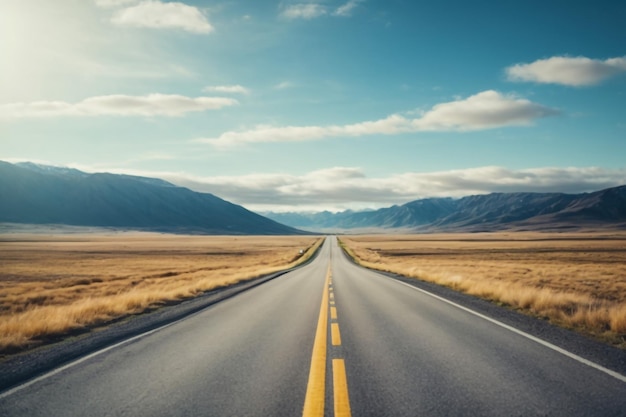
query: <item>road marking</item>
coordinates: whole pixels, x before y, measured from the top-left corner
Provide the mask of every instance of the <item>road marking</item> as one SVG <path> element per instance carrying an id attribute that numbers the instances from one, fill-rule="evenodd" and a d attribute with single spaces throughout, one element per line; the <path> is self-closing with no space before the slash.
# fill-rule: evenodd
<path id="1" fill-rule="evenodd" d="M 337 320 L 337 311 L 336 307 L 332 307 L 330 308 L 331 320 Z"/>
<path id="2" fill-rule="evenodd" d="M 345 363 L 343 359 L 332 359 L 333 375 L 334 410 L 334 417 L 351 417 L 351 412 L 348 393 L 347 381 L 345 369 Z"/>
<path id="3" fill-rule="evenodd" d="M 524 337 L 557 352 L 562 354 L 583 364 L 591 367 L 617 379 L 623 382 L 626 382 L 626 376 L 595 363 L 557 346 L 532 335 L 470 309 L 420 288 L 411 285 L 401 281 L 393 280 L 396 282 L 451 305 L 471 314 Z"/>
<path id="4" fill-rule="evenodd" d="M 339 324 L 337 323 L 331 323 L 331 327 L 332 345 L 335 346 L 340 346 L 341 344 L 341 340 L 339 328 Z"/>
<path id="5" fill-rule="evenodd" d="M 313 348 L 311 364 L 303 412 L 303 417 L 324 417 L 325 393 L 327 337 L 328 315 L 328 292 L 326 290 L 331 274 L 329 266 L 323 291 L 321 305 Z"/>

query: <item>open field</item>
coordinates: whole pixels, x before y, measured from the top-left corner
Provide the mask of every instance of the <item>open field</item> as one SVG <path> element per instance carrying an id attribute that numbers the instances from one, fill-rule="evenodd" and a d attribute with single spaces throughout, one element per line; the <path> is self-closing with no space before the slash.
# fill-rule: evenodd
<path id="1" fill-rule="evenodd" d="M 348 236 L 339 238 L 345 248 L 364 266 L 430 281 L 503 304 L 599 338 L 626 349 L 626 232 L 552 234 L 519 232 L 515 233 L 492 233 L 470 234 Z"/>
<path id="2" fill-rule="evenodd" d="M 188 236 L 139 233 L 119 233 L 110 235 L 92 234 L 43 235 L 39 234 L 0 234 L 0 353 L 8 353 L 41 343 L 67 333 L 99 325 L 130 314 L 137 314 L 165 303 L 192 297 L 211 289 L 232 284 L 294 266 L 310 257 L 322 239 L 308 236 L 272 237 L 260 236 Z"/>

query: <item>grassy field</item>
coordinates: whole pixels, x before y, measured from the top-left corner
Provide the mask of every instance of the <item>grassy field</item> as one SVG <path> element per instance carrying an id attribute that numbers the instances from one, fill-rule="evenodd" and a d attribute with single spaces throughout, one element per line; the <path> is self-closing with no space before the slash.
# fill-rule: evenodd
<path id="1" fill-rule="evenodd" d="M 119 233 L 110 235 L 78 234 L 48 236 L 44 235 L 0 234 L 0 354 L 13 352 L 42 343 L 69 332 L 100 325 L 123 316 L 140 313 L 168 302 L 189 298 L 211 289 L 228 285 L 294 266 L 310 257 L 322 239 L 313 237 L 278 237 L 186 236 L 132 233 Z"/>
<path id="2" fill-rule="evenodd" d="M 506 233 L 376 236 L 348 236 L 339 238 L 343 245 L 364 266 L 397 273 L 444 285 L 448 287 L 497 302 L 599 338 L 626 349 L 626 232 L 606 233 L 552 234 L 518 232 Z"/>

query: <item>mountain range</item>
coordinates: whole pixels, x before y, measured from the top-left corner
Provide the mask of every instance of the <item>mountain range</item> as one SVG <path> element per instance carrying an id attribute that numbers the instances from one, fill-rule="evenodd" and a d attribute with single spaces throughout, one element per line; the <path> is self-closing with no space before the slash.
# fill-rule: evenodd
<path id="1" fill-rule="evenodd" d="M 626 186 L 610 188 L 590 193 L 574 194 L 556 193 L 496 193 L 458 198 L 428 198 L 376 210 L 308 213 L 264 213 L 260 215 L 208 193 L 195 192 L 160 179 L 105 173 L 86 173 L 75 169 L 54 167 L 27 162 L 15 164 L 0 161 L 0 223 L 42 224 L 54 224 L 185 233 L 220 234 L 302 234 L 304 230 L 316 232 L 343 232 L 390 231 L 413 232 L 466 232 L 508 230 L 576 230 L 586 228 L 626 228 Z"/>
<path id="2" fill-rule="evenodd" d="M 468 232 L 510 230 L 574 230 L 586 228 L 617 228 L 626 229 L 626 186 L 621 186 L 590 193 L 575 194 L 553 193 L 495 193 L 484 195 L 474 195 L 458 199 L 446 198 L 428 198 L 377 210 L 357 212 L 347 211 L 336 213 L 327 212 L 315 213 L 262 213 L 266 216 L 284 224 L 309 230 L 362 231 L 381 229 L 399 229 L 416 232 Z"/>
<path id="3" fill-rule="evenodd" d="M 57 224 L 77 226 L 89 226 L 182 233 L 282 235 L 306 233 L 274 221 L 210 194 L 195 192 L 159 179 L 104 173 L 86 173 L 75 169 L 54 167 L 30 163 L 12 164 L 0 161 L 0 222 L 30 224 Z"/>

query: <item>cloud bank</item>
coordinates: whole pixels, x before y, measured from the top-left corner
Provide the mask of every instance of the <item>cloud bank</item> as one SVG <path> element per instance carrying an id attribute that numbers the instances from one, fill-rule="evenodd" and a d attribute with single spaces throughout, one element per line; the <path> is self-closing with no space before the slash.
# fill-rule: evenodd
<path id="1" fill-rule="evenodd" d="M 205 87 L 202 91 L 207 92 L 217 92 L 231 94 L 249 94 L 250 90 L 240 85 L 224 85 L 220 86 L 209 86 Z"/>
<path id="2" fill-rule="evenodd" d="M 397 114 L 382 119 L 345 125 L 317 126 L 285 126 L 281 127 L 262 125 L 250 130 L 226 132 L 217 137 L 197 140 L 217 146 L 225 147 L 248 143 L 273 142 L 291 142 L 317 140 L 333 137 L 356 137 L 370 135 L 392 135 L 411 132 L 434 131 L 467 131 L 491 129 L 498 127 L 528 125 L 537 119 L 558 114 L 558 111 L 512 95 L 506 95 L 492 90 L 488 90 L 466 98 L 437 105 L 417 118 L 410 118 Z"/>
<path id="3" fill-rule="evenodd" d="M 333 13 L 334 16 L 338 16 L 347 17 L 351 16 L 353 11 L 358 5 L 364 1 L 365 0 L 351 0 L 349 1 L 343 5 L 337 8 Z"/>
<path id="4" fill-rule="evenodd" d="M 551 83 L 577 87 L 594 85 L 620 73 L 626 72 L 626 57 L 619 57 L 602 60 L 592 59 L 585 57 L 572 57 L 557 56 L 546 59 L 538 60 L 528 64 L 517 64 L 507 68 L 506 73 L 510 81 L 525 81 L 541 83 Z"/>
<path id="5" fill-rule="evenodd" d="M 181 29 L 192 33 L 205 34 L 212 32 L 214 29 L 202 12 L 198 8 L 177 2 L 161 3 L 163 2 L 152 0 L 146 0 L 134 6 L 124 8 L 115 12 L 111 20 L 115 25 L 145 28 L 168 29 Z M 100 2 L 105 4 L 109 3 L 122 4 L 126 2 L 122 1 L 104 1 L 100 0 Z"/>
<path id="6" fill-rule="evenodd" d="M 217 97 L 189 97 L 178 95 L 152 94 L 144 96 L 112 95 L 91 97 L 76 103 L 70 103 L 62 101 L 41 101 L 25 103 L 11 103 L 0 106 L 0 118 L 9 119 L 71 116 L 181 116 L 185 113 L 217 109 L 238 104 L 237 100 L 231 98 Z"/>
<path id="7" fill-rule="evenodd" d="M 302 19 L 309 20 L 314 18 L 319 17 L 327 13 L 326 7 L 320 4 L 312 3 L 305 3 L 299 4 L 290 5 L 284 8 L 280 14 L 281 17 L 292 20 L 293 19 Z"/>
<path id="8" fill-rule="evenodd" d="M 279 15 L 280 17 L 290 20 L 302 19 L 307 20 L 314 19 L 325 15 L 329 15 L 337 17 L 348 17 L 352 15 L 353 11 L 360 3 L 364 2 L 364 0 L 349 0 L 348 2 L 334 8 L 325 5 L 320 3 L 301 3 L 289 5 L 283 8 Z"/>
<path id="9" fill-rule="evenodd" d="M 131 3 L 137 3 L 137 0 L 94 0 L 95 4 L 99 7 L 105 8 L 109 8 L 116 7 Z"/>
<path id="10" fill-rule="evenodd" d="M 576 193 L 594 191 L 615 186 L 626 184 L 626 169 L 607 169 L 595 167 L 582 167 L 562 168 L 550 167 L 516 170 L 495 166 L 475 168 L 425 173 L 410 172 L 381 177 L 368 177 L 362 169 L 353 167 L 336 167 L 314 171 L 301 175 L 293 175 L 282 173 L 270 173 L 235 176 L 196 177 L 170 173 L 160 174 L 160 177 L 179 185 L 199 191 L 211 193 L 257 211 L 312 211 L 386 207 L 428 197 L 457 197 L 495 192 L 563 192 Z"/>

